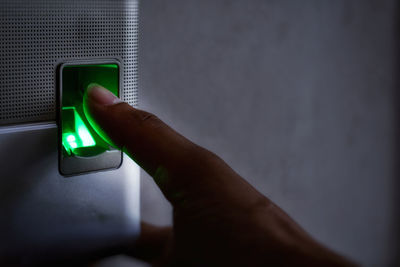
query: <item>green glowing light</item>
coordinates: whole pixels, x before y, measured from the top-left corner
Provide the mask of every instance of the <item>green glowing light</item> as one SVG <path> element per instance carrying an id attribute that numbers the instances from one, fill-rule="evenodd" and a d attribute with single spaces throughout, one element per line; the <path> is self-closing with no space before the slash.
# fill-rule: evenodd
<path id="1" fill-rule="evenodd" d="M 76 139 L 74 135 L 73 134 L 69 134 L 71 135 L 68 135 L 66 139 L 69 143 L 74 142 L 75 142 Z"/>
<path id="2" fill-rule="evenodd" d="M 119 97 L 119 65 L 115 63 L 107 63 L 105 64 L 95 64 L 65 65 L 62 69 L 62 81 L 61 114 L 61 133 L 63 152 L 63 157 L 94 157 L 112 149 L 110 144 L 101 131 L 92 123 L 92 119 L 85 109 L 84 104 L 88 86 L 94 83 L 98 84 L 106 88 L 115 95 Z"/>
<path id="3" fill-rule="evenodd" d="M 82 119 L 74 107 L 64 107 L 62 109 L 64 120 L 63 127 L 62 142 L 64 147 L 69 155 L 74 152 L 75 149 L 85 147 L 92 147 L 96 145 L 95 141 Z"/>

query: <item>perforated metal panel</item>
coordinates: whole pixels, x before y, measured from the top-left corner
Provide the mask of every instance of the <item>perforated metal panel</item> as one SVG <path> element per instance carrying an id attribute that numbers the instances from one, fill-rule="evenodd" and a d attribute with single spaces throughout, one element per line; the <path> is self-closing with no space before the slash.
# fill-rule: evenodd
<path id="1" fill-rule="evenodd" d="M 116 59 L 121 62 L 123 75 L 122 94 L 123 99 L 132 105 L 137 105 L 137 56 L 138 34 L 138 0 L 132 0 L 38 0 L 0 0 L 0 34 L 1 38 L 0 47 L 0 125 L 42 121 L 51 121 L 56 119 L 56 69 L 59 64 L 67 61 L 93 59 Z"/>

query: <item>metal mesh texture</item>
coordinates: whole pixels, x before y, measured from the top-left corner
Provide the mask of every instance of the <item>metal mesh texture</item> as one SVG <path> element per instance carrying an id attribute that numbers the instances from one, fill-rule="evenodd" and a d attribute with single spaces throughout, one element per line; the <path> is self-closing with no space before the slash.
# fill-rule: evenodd
<path id="1" fill-rule="evenodd" d="M 56 120 L 57 90 L 56 80 L 57 74 L 57 68 L 61 63 L 79 60 L 116 59 L 120 61 L 122 66 L 122 82 L 121 86 L 122 98 L 131 105 L 137 105 L 137 66 L 138 32 L 138 0 L 17 0 L 0 0 L 1 7 L 0 12 L 0 125 L 44 121 L 52 121 Z"/>

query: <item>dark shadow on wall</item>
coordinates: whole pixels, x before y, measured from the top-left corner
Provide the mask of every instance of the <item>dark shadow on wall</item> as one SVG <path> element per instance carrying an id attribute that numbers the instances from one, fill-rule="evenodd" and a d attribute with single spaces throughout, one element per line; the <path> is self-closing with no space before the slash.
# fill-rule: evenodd
<path id="1" fill-rule="evenodd" d="M 397 237 L 393 248 L 395 256 L 393 264 L 395 266 L 400 266 L 400 254 L 395 252 L 400 252 L 400 178 L 400 111 L 400 45 L 400 2 L 396 2 L 394 24 L 395 22 L 394 28 L 393 26 L 394 31 L 395 49 L 394 53 L 395 61 L 395 66 L 393 66 L 393 72 L 395 83 L 394 94 L 393 101 L 394 101 L 393 105 L 395 114 L 394 118 L 396 123 L 394 137 L 395 135 L 395 154 L 393 158 L 393 162 L 395 179 L 393 190 L 395 190 L 394 194 L 394 209 L 395 219 L 394 223 L 396 232 L 393 234 Z"/>

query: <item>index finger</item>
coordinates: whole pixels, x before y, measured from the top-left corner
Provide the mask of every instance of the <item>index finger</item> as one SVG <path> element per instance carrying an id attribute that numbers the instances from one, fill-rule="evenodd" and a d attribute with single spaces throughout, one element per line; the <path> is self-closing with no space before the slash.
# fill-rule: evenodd
<path id="1" fill-rule="evenodd" d="M 160 168 L 172 172 L 180 172 L 183 163 L 197 159 L 207 157 L 207 152 L 202 154 L 205 150 L 199 147 L 175 131 L 151 113 L 134 108 L 128 104 L 121 101 L 109 91 L 99 86 L 94 86 L 88 90 L 84 100 L 85 111 L 86 115 L 94 128 L 106 139 L 111 143 L 124 151 L 142 167 L 147 172 L 153 177 L 160 176 Z"/>
<path id="2" fill-rule="evenodd" d="M 85 112 L 92 125 L 103 137 L 124 151 L 148 173 L 152 176 L 168 200 L 175 203 L 183 199 L 189 195 L 193 198 L 205 198 L 223 194 L 236 201 L 243 204 L 245 199 L 252 200 L 259 197 L 259 193 L 235 172 L 221 159 L 211 152 L 193 143 L 178 133 L 152 114 L 132 107 L 126 103 L 122 102 L 110 92 L 104 88 L 96 86 L 89 89 L 84 101 Z M 254 192 L 254 196 L 249 197 L 249 192 Z"/>

